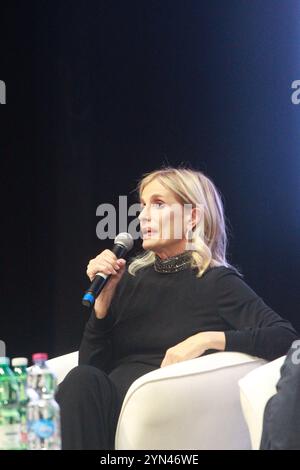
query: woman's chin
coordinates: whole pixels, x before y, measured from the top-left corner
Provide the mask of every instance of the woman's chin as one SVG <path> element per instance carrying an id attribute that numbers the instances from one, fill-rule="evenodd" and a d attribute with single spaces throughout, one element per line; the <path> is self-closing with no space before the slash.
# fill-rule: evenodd
<path id="1" fill-rule="evenodd" d="M 143 240 L 142 246 L 144 250 L 153 250 L 154 248 L 158 248 L 160 245 L 160 240 L 156 239 L 146 238 Z"/>

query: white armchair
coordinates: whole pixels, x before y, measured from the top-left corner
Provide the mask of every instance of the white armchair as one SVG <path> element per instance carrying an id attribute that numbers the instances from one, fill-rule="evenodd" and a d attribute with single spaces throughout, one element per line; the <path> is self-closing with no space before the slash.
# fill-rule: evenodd
<path id="1" fill-rule="evenodd" d="M 280 370 L 285 360 L 286 356 L 283 356 L 257 369 L 252 371 L 244 377 L 240 379 L 239 383 L 240 393 L 240 398 L 243 412 L 250 434 L 252 449 L 257 451 L 260 447 L 261 437 L 262 436 L 264 412 L 267 402 L 276 392 L 276 385 L 280 377 Z"/>
<path id="2" fill-rule="evenodd" d="M 252 370 L 264 364 L 264 360 L 241 353 L 220 352 L 172 365 L 146 374 L 135 381 L 129 389 L 125 397 L 120 414 L 115 439 L 115 450 L 160 449 L 189 449 L 193 450 L 210 449 L 251 449 L 249 433 L 243 415 L 240 403 L 238 381 Z M 57 373 L 59 384 L 68 372 L 78 364 L 78 353 L 74 352 L 69 354 L 52 359 L 48 361 L 49 366 Z"/>

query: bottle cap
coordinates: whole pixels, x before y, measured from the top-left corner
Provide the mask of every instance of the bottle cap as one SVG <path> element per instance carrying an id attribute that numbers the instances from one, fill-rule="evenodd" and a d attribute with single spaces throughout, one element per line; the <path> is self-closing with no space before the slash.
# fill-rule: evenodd
<path id="1" fill-rule="evenodd" d="M 10 363 L 10 361 L 8 357 L 0 357 L 0 365 L 9 365 Z"/>
<path id="2" fill-rule="evenodd" d="M 48 360 L 48 354 L 46 353 L 36 353 L 32 355 L 32 358 L 33 362 L 43 360 Z"/>
<path id="3" fill-rule="evenodd" d="M 28 361 L 27 358 L 23 357 L 16 357 L 18 358 L 13 358 L 11 362 L 12 366 L 15 367 L 26 366 L 28 365 Z"/>

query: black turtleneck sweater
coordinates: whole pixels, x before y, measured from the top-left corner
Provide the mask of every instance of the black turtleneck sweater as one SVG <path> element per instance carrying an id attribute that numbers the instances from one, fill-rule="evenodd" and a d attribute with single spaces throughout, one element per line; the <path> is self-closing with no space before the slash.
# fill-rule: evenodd
<path id="1" fill-rule="evenodd" d="M 156 272 L 153 265 L 141 269 L 134 277 L 126 271 L 116 289 L 112 303 L 105 319 L 97 319 L 93 310 L 86 325 L 79 352 L 79 364 L 90 364 L 109 372 L 122 363 L 139 362 L 159 367 L 168 349 L 191 336 L 203 331 L 225 331 L 226 343 L 225 351 L 237 351 L 271 360 L 286 354 L 291 344 L 298 336 L 289 322 L 283 319 L 268 306 L 264 302 L 233 269 L 224 267 L 209 268 L 201 278 L 196 277 L 195 270 L 188 268 L 177 272 L 167 273 Z"/>

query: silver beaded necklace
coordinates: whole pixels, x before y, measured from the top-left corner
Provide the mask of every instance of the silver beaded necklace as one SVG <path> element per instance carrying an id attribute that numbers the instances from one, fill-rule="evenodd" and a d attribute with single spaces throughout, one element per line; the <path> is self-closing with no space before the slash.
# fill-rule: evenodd
<path id="1" fill-rule="evenodd" d="M 180 271 L 187 268 L 191 266 L 191 252 L 188 251 L 183 253 L 166 259 L 162 259 L 157 255 L 155 255 L 154 268 L 156 272 L 163 273 L 172 273 Z"/>

